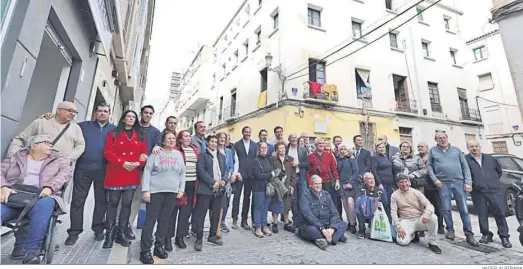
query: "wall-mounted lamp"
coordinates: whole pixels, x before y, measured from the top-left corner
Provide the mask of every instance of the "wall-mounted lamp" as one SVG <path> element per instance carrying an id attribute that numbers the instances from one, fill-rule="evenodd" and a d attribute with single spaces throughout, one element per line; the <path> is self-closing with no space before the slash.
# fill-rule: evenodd
<path id="1" fill-rule="evenodd" d="M 90 47 L 90 57 L 94 56 L 92 55 L 106 56 L 103 52 L 103 47 L 101 41 L 95 40 L 91 42 Z"/>
<path id="2" fill-rule="evenodd" d="M 295 116 L 302 118 L 304 117 L 304 113 L 303 108 L 302 106 L 298 106 L 298 111 L 293 113 L 295 114 Z"/>

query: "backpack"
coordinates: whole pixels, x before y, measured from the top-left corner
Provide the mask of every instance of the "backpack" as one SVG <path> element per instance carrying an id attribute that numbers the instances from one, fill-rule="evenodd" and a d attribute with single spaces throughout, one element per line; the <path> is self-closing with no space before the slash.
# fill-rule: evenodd
<path id="1" fill-rule="evenodd" d="M 379 199 L 376 197 L 370 197 L 365 195 L 361 195 L 363 196 L 358 197 L 355 203 L 355 205 L 354 212 L 362 216 L 366 219 L 368 220 L 372 219 L 377 208 Z"/>

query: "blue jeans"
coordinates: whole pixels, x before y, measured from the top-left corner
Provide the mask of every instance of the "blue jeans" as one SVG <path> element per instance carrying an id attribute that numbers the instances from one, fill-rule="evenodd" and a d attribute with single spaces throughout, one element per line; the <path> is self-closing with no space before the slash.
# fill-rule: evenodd
<path id="1" fill-rule="evenodd" d="M 308 225 L 301 228 L 300 227 L 299 233 L 300 237 L 301 237 L 306 240 L 309 241 L 313 242 L 318 239 L 323 239 L 325 238 L 320 230 L 316 227 L 312 225 Z M 347 228 L 347 224 L 343 222 L 340 222 L 335 225 L 334 226 L 336 230 L 333 234 L 332 237 L 333 242 L 337 242 L 342 238 L 344 237 L 344 234 Z"/>
<path id="2" fill-rule="evenodd" d="M 253 227 L 256 228 L 262 228 L 267 225 L 268 207 L 271 200 L 271 197 L 267 196 L 266 196 L 265 192 L 252 192 L 254 208 L 253 209 L 253 214 L 254 218 Z"/>
<path id="3" fill-rule="evenodd" d="M 454 232 L 454 229 L 452 215 L 452 205 L 451 203 L 452 195 L 453 193 L 463 224 L 463 230 L 465 235 L 473 235 L 470 216 L 468 212 L 467 201 L 467 196 L 464 190 L 464 183 L 448 182 L 443 182 L 444 187 L 439 190 L 440 198 L 441 196 L 442 209 L 447 231 Z"/>
<path id="4" fill-rule="evenodd" d="M 31 253 L 35 254 L 39 252 L 42 243 L 46 235 L 48 228 L 50 219 L 55 209 L 55 200 L 49 196 L 38 200 L 32 209 L 28 212 L 27 217 L 30 221 L 27 230 L 27 234 L 21 233 L 16 237 L 17 241 L 17 245 L 21 245 L 25 250 L 24 254 Z M 14 209 L 2 204 L 1 207 L 1 223 L 18 217 L 22 210 L 23 209 Z"/>

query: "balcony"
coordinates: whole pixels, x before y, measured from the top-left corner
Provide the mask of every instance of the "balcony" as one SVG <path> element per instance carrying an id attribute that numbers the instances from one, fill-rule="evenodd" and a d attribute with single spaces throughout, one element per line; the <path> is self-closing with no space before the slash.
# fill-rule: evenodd
<path id="1" fill-rule="evenodd" d="M 462 109 L 461 112 L 462 116 L 461 119 L 462 121 L 466 121 L 481 122 L 481 120 L 480 111 L 476 109 Z"/>
<path id="2" fill-rule="evenodd" d="M 187 101 L 182 102 L 180 106 L 179 117 L 185 117 L 193 115 L 195 112 L 200 110 L 206 106 L 209 100 L 209 98 L 203 97 L 197 95 L 193 95 L 186 100 Z"/>
<path id="3" fill-rule="evenodd" d="M 238 114 L 237 110 L 236 105 L 230 105 L 232 106 L 225 107 L 221 113 L 220 115 L 222 120 L 226 122 L 233 121 L 238 118 Z"/>
<path id="4" fill-rule="evenodd" d="M 396 106 L 395 111 L 398 112 L 411 113 L 416 114 L 418 113 L 417 102 L 416 100 L 411 100 L 405 99 L 407 100 L 396 100 Z"/>
<path id="5" fill-rule="evenodd" d="M 303 97 L 306 101 L 310 102 L 314 102 L 328 104 L 337 104 L 339 96 L 338 93 L 337 86 L 333 84 L 321 84 L 321 89 L 318 91 L 314 91 L 310 86 L 308 81 L 304 85 L 304 93 Z"/>

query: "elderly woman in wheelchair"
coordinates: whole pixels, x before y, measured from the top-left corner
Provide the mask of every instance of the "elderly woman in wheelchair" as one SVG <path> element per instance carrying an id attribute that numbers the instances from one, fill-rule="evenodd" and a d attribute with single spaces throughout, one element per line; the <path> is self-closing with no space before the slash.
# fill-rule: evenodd
<path id="1" fill-rule="evenodd" d="M 16 242 L 12 255 L 12 259 L 23 259 L 24 264 L 40 264 L 39 253 L 49 227 L 50 220 L 53 214 L 65 214 L 65 206 L 61 196 L 62 187 L 72 178 L 72 171 L 69 160 L 52 148 L 52 138 L 47 135 L 37 135 L 29 138 L 27 148 L 14 153 L 7 157 L 1 164 L 1 190 L 0 194 L 1 218 L 1 224 L 14 219 L 20 221 L 23 217 L 28 219 L 28 226 L 15 231 Z"/>

